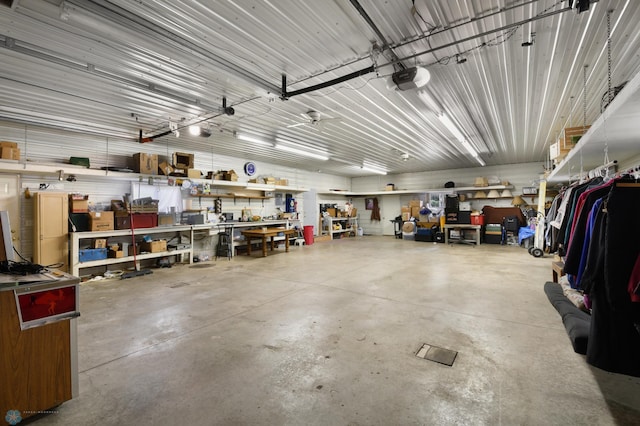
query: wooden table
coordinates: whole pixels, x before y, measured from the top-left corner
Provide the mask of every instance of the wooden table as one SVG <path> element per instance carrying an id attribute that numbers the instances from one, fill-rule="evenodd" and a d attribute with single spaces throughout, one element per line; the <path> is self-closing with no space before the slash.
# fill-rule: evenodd
<path id="1" fill-rule="evenodd" d="M 262 243 L 262 251 L 263 257 L 267 257 L 267 240 L 270 236 L 270 248 L 273 252 L 275 237 L 279 234 L 284 234 L 285 247 L 285 251 L 289 252 L 289 237 L 296 232 L 294 229 L 288 229 L 277 227 L 270 227 L 272 228 L 249 229 L 250 230 L 240 231 L 247 241 L 247 255 L 251 255 L 251 239 L 261 239 Z"/>

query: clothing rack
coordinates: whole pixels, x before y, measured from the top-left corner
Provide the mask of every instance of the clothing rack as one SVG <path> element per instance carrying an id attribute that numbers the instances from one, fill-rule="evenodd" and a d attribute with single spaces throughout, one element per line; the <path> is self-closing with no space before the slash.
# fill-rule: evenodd
<path id="1" fill-rule="evenodd" d="M 617 168 L 617 160 L 614 160 L 607 163 L 597 167 L 591 170 L 587 173 L 587 177 L 590 179 L 600 176 L 603 176 L 603 174 L 610 173 L 610 175 L 616 174 Z M 614 169 L 612 174 L 610 172 L 612 167 Z"/>

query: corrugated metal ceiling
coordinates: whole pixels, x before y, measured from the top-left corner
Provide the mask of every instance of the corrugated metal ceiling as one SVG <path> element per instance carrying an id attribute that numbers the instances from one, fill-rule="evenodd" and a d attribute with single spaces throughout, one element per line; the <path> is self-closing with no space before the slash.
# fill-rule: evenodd
<path id="1" fill-rule="evenodd" d="M 549 0 L 396 1 L 363 0 L 307 1 L 298 0 L 158 1 L 15 0 L 11 7 L 0 7 L 0 78 L 2 82 L 0 118 L 54 126 L 136 140 L 140 129 L 146 137 L 168 132 L 170 122 L 181 128 L 197 121 L 210 126 L 214 134 L 205 141 L 219 154 L 350 176 L 369 174 L 359 169 L 364 163 L 397 173 L 468 167 L 479 165 L 437 117 L 443 111 L 456 122 L 486 165 L 542 161 L 561 128 L 581 125 L 584 118 L 590 123 L 600 115 L 600 100 L 607 87 L 607 11 L 612 9 L 612 82 L 614 86 L 631 79 L 639 70 L 640 8 L 637 2 L 609 0 L 592 3 L 589 12 L 564 11 L 570 2 Z M 420 90 L 397 91 L 387 83 L 395 69 L 424 65 L 431 73 L 431 81 Z M 288 93 L 360 71 L 375 64 L 376 71 L 318 90 L 280 100 L 282 74 L 286 75 Z M 315 160 L 273 148 L 276 138 L 288 139 L 303 149 L 327 152 L 329 161 Z M 203 145 L 204 139 L 192 137 L 180 130 L 179 145 Z M 261 145 L 236 138 L 243 133 L 265 140 L 272 145 Z M 311 125 L 305 113 L 311 110 L 321 112 L 320 125 Z M 235 110 L 235 115 L 222 114 L 223 97 Z M 357 8 L 358 3 L 373 25 L 369 25 Z M 586 64 L 586 105 L 582 97 Z M 165 143 L 172 133 L 149 143 Z M 381 52 L 373 45 L 392 47 Z M 524 47 L 522 43 L 534 40 L 532 46 Z"/>

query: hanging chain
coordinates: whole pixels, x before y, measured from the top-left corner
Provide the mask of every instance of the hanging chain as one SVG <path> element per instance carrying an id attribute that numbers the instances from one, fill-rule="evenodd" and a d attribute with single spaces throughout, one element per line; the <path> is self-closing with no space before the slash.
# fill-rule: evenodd
<path id="1" fill-rule="evenodd" d="M 608 74 L 608 90 L 607 94 L 608 104 L 612 101 L 611 75 L 611 15 L 612 11 L 608 9 L 607 14 L 607 58 L 608 70 L 607 68 Z"/>
<path id="2" fill-rule="evenodd" d="M 587 95 L 586 91 L 587 87 L 587 69 L 588 65 L 585 65 L 583 69 L 583 129 L 586 129 L 587 105 Z"/>

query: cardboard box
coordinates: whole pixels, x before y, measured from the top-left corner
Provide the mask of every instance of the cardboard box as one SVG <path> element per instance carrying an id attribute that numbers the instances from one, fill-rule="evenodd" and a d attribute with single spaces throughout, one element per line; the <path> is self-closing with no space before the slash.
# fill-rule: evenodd
<path id="1" fill-rule="evenodd" d="M 20 150 L 17 143 L 13 142 L 5 141 L 0 141 L 0 159 L 19 160 L 20 158 Z"/>
<path id="2" fill-rule="evenodd" d="M 69 209 L 71 213 L 87 213 L 89 208 L 88 195 L 87 197 L 86 195 L 84 199 L 74 199 L 70 194 L 69 201 Z"/>
<path id="3" fill-rule="evenodd" d="M 409 207 L 420 207 L 420 200 L 410 200 L 409 203 Z"/>
<path id="4" fill-rule="evenodd" d="M 108 253 L 108 257 L 111 258 L 120 258 L 124 257 L 124 252 L 121 250 L 109 250 Z"/>
<path id="5" fill-rule="evenodd" d="M 387 184 L 385 187 L 385 191 L 394 191 L 395 189 L 395 185 L 393 184 Z"/>
<path id="6" fill-rule="evenodd" d="M 97 238 L 93 240 L 92 248 L 106 248 L 107 246 L 107 239 L 105 238 Z"/>
<path id="7" fill-rule="evenodd" d="M 160 226 L 173 225 L 175 221 L 174 215 L 172 214 L 158 214 L 158 226 Z"/>
<path id="8" fill-rule="evenodd" d="M 104 211 L 102 212 L 89 212 L 90 231 L 101 231 L 114 230 L 114 211 Z"/>
<path id="9" fill-rule="evenodd" d="M 188 153 L 179 152 L 175 152 L 173 155 L 173 167 L 180 169 L 189 169 L 194 168 L 194 154 Z"/>
<path id="10" fill-rule="evenodd" d="M 18 148 L 18 144 L 14 142 L 6 141 L 0 141 L 0 148 L 9 148 L 16 149 Z"/>
<path id="11" fill-rule="evenodd" d="M 320 236 L 315 236 L 314 239 L 314 243 L 323 242 L 327 242 L 332 240 L 331 237 L 331 235 L 322 235 Z"/>
<path id="12" fill-rule="evenodd" d="M 200 179 L 202 176 L 202 174 L 200 170 L 198 169 L 188 169 L 187 172 L 187 177 L 189 178 Z"/>
<path id="13" fill-rule="evenodd" d="M 267 184 L 275 185 L 276 180 L 275 177 L 267 177 L 265 178 L 264 179 L 264 183 Z"/>
<path id="14" fill-rule="evenodd" d="M 410 207 L 411 211 L 411 217 L 418 218 L 419 218 L 420 213 L 420 207 L 412 207 L 414 206 Z"/>
<path id="15" fill-rule="evenodd" d="M 167 175 L 167 176 L 174 172 L 174 168 L 166 161 L 162 161 L 158 166 L 158 172 L 163 175 Z"/>
<path id="16" fill-rule="evenodd" d="M 15 160 L 19 160 L 20 158 L 20 149 L 16 148 L 14 148 L 0 147 L 0 158 L 2 159 Z"/>
<path id="17" fill-rule="evenodd" d="M 141 252 L 149 252 L 153 253 L 167 251 L 167 244 L 166 240 L 157 240 L 149 242 L 143 241 L 140 244 L 140 248 Z"/>
<path id="18" fill-rule="evenodd" d="M 279 179 L 277 180 L 276 180 L 275 184 L 281 186 L 288 186 L 288 180 L 286 179 Z"/>
<path id="19" fill-rule="evenodd" d="M 224 180 L 229 181 L 236 181 L 238 180 L 238 176 L 234 170 L 231 170 L 224 172 Z"/>
<path id="20" fill-rule="evenodd" d="M 335 208 L 327 208 L 327 213 L 332 217 L 337 217 L 337 209 Z"/>
<path id="21" fill-rule="evenodd" d="M 157 175 L 159 166 L 158 163 L 158 154 L 137 153 L 133 155 L 134 166 L 133 166 L 134 172 L 145 174 Z"/>

